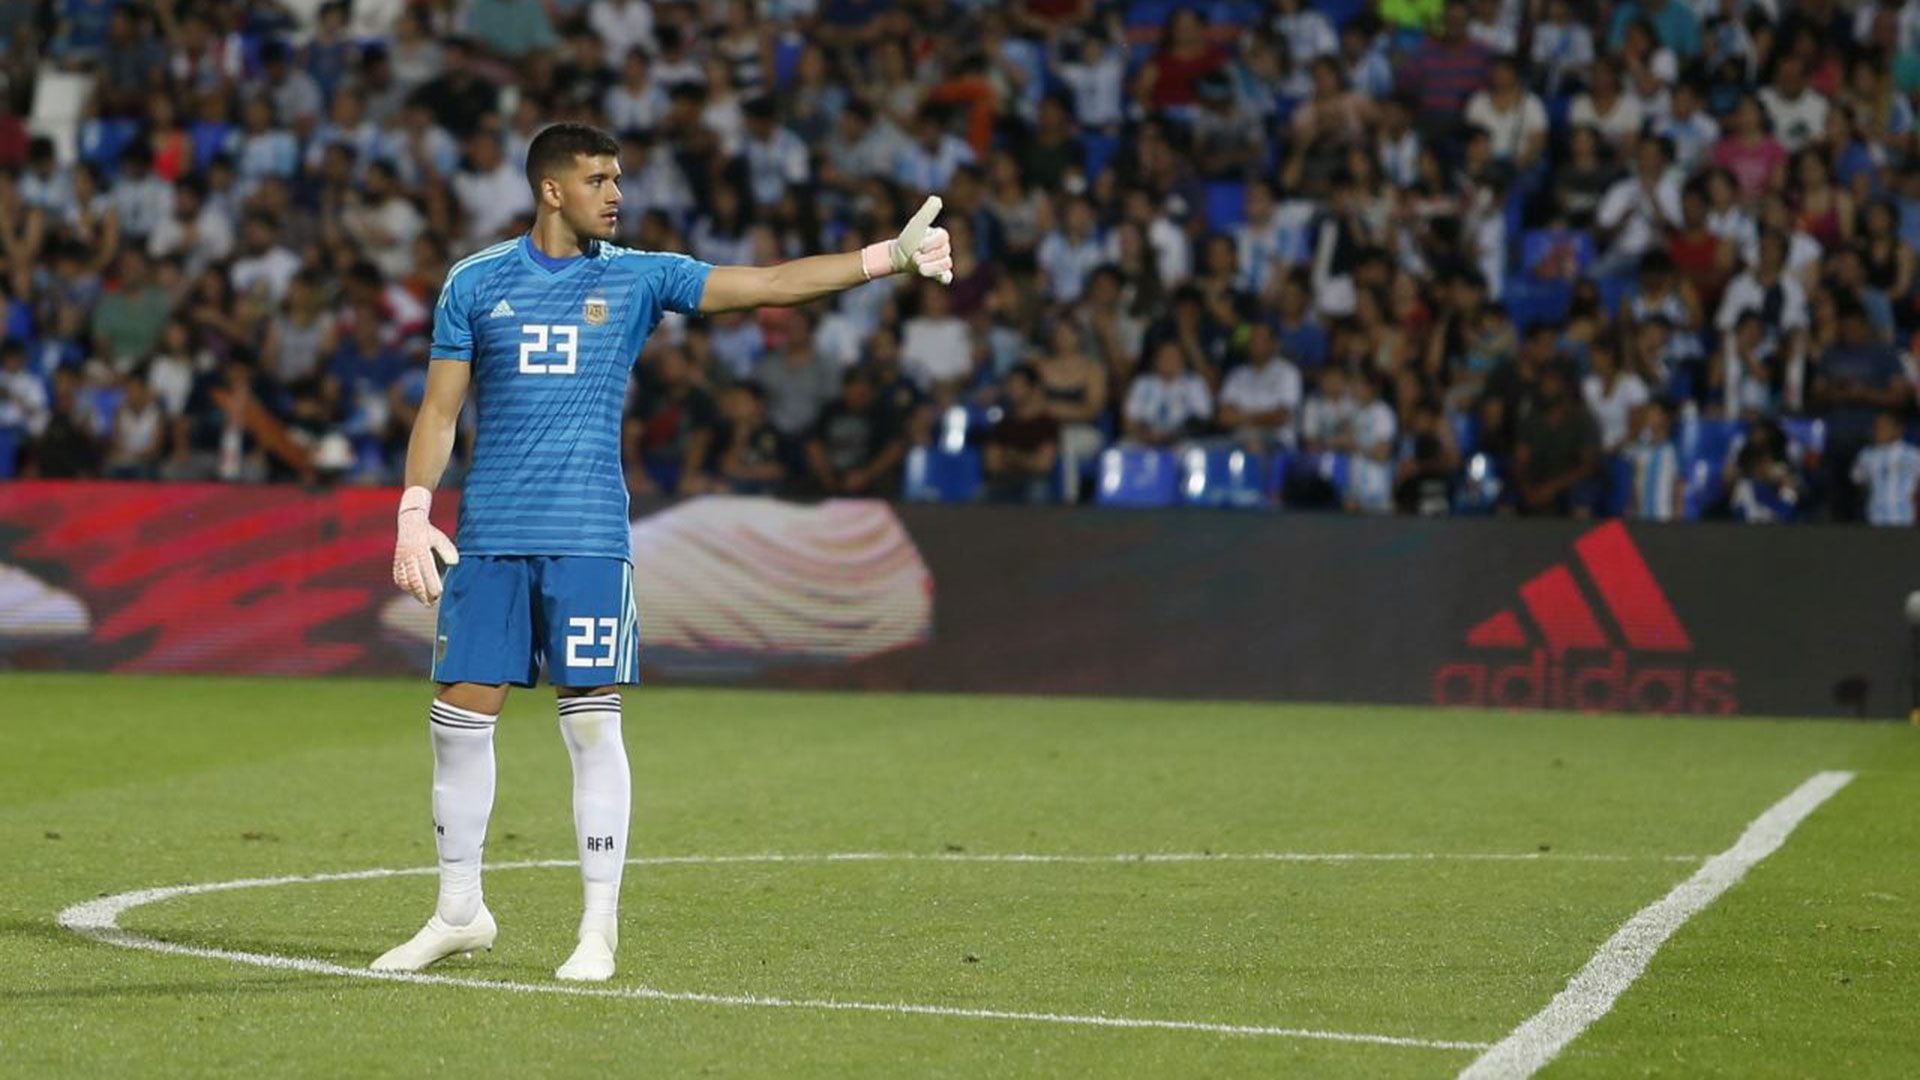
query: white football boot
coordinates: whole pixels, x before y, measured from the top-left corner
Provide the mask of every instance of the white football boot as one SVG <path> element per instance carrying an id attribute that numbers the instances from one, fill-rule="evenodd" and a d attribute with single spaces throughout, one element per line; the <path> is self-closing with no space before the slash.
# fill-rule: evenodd
<path id="1" fill-rule="evenodd" d="M 611 978 L 615 971 L 614 953 L 617 946 L 617 931 L 611 922 L 601 926 L 581 928 L 578 946 L 569 959 L 556 970 L 556 977 L 562 980 L 586 982 L 603 982 Z"/>
<path id="2" fill-rule="evenodd" d="M 407 942 L 388 951 L 369 966 L 373 971 L 417 972 L 450 955 L 470 953 L 477 950 L 491 950 L 497 934 L 497 924 L 483 904 L 474 919 L 464 926 L 454 927 L 441 920 L 437 913 L 429 919 L 424 928 Z"/>

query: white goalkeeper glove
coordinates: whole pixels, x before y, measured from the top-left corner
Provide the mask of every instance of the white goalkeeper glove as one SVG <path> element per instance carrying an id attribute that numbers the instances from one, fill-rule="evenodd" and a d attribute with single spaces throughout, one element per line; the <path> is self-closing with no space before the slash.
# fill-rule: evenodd
<path id="1" fill-rule="evenodd" d="M 869 279 L 893 273 L 913 272 L 919 276 L 938 279 L 942 285 L 952 282 L 952 259 L 949 235 L 944 228 L 930 227 L 943 205 L 939 196 L 929 196 L 896 239 L 867 245 L 861 252 L 863 273 Z"/>
<path id="2" fill-rule="evenodd" d="M 434 605 L 443 593 L 443 581 L 434 559 L 436 553 L 447 567 L 459 563 L 457 548 L 448 537 L 429 521 L 432 493 L 425 487 L 408 487 L 402 496 L 397 518 L 397 536 L 393 573 L 395 585 L 425 605 Z"/>

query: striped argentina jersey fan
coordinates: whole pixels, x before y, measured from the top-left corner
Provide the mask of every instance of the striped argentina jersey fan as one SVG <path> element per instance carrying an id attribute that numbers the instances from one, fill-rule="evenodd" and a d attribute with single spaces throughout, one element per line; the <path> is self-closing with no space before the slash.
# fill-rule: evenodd
<path id="1" fill-rule="evenodd" d="M 432 359 L 469 362 L 478 423 L 473 466 L 465 482 L 456 543 L 463 554 L 629 557 L 628 499 L 620 455 L 621 418 L 631 369 L 646 339 L 665 313 L 697 311 L 711 265 L 683 255 L 637 251 L 602 242 L 553 269 L 541 264 L 525 235 L 480 251 L 451 267 L 435 312 Z"/>

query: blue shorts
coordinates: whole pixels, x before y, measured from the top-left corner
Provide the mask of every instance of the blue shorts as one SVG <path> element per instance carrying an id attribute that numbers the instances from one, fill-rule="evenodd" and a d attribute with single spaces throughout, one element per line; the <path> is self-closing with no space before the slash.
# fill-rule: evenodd
<path id="1" fill-rule="evenodd" d="M 534 685 L 544 662 L 552 686 L 581 687 L 639 683 L 639 631 L 630 564 L 625 559 L 581 556 L 466 556 L 448 570 L 439 607 L 432 677 L 435 682 Z"/>

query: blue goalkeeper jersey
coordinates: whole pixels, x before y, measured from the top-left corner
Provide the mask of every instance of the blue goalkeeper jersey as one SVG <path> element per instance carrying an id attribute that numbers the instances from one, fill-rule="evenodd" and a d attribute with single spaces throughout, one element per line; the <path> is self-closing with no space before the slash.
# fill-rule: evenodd
<path id="1" fill-rule="evenodd" d="M 711 265 L 677 254 L 642 252 L 596 242 L 586 254 L 552 268 L 537 260 L 528 235 L 479 251 L 451 267 L 436 307 L 431 358 L 471 363 L 471 388 L 477 411 L 477 437 L 459 513 L 457 547 L 475 555 L 576 555 L 630 558 L 628 500 L 621 459 L 621 427 L 630 371 L 646 339 L 666 311 L 697 311 Z"/>

